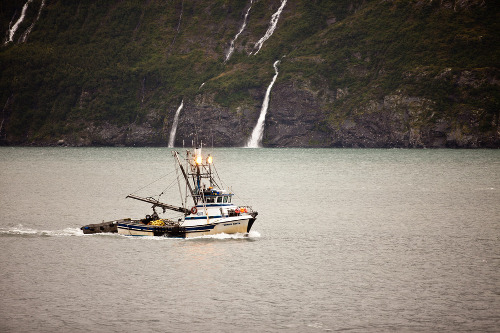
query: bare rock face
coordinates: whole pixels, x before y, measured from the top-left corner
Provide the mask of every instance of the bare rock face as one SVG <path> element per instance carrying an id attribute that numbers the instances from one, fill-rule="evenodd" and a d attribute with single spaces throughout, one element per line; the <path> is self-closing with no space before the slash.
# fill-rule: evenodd
<path id="1" fill-rule="evenodd" d="M 469 98 L 470 89 L 486 86 L 498 87 L 499 81 L 492 75 L 471 71 L 453 73 L 449 70 L 443 70 L 435 76 L 430 76 L 424 71 L 415 76 L 420 80 L 452 80 L 457 88 L 453 97 L 456 101 L 452 114 L 443 113 L 432 98 L 411 95 L 401 89 L 377 99 L 369 99 L 363 103 L 355 104 L 353 109 L 341 109 L 342 105 L 334 102 L 347 102 L 354 97 L 347 86 L 330 92 L 326 87 L 314 91 L 308 84 L 286 81 L 277 83 L 272 90 L 265 123 L 263 142 L 263 147 L 351 147 L 384 148 L 394 147 L 409 148 L 472 148 L 500 146 L 499 116 L 487 118 L 485 109 L 461 103 Z M 211 93 L 199 93 L 192 101 L 186 100 L 180 114 L 175 142 L 176 147 L 189 146 L 202 142 L 207 146 L 221 147 L 236 146 L 245 146 L 257 121 L 264 96 L 262 92 L 255 92 L 253 104 L 244 104 L 233 107 L 224 107 L 217 104 Z M 163 112 L 151 110 L 141 123 L 134 123 L 121 126 L 107 123 L 90 124 L 76 135 L 63 138 L 66 145 L 151 146 L 166 146 L 177 106 L 173 105 Z M 492 128 L 485 132 L 484 127 Z"/>
<path id="2" fill-rule="evenodd" d="M 235 110 L 217 105 L 201 103 L 193 103 L 187 102 L 179 117 L 179 121 L 175 141 L 175 146 L 190 146 L 194 143 L 198 143 L 202 142 L 206 145 L 217 147 L 244 146 L 251 133 L 252 128 L 258 116 L 258 110 L 245 106 L 237 107 Z M 169 129 L 171 128 L 171 124 L 169 124 Z"/>
<path id="3" fill-rule="evenodd" d="M 491 131 L 485 132 L 480 129 L 484 124 L 484 110 L 465 107 L 461 110 L 455 110 L 454 114 L 459 113 L 460 118 L 450 117 L 441 113 L 433 100 L 425 97 L 407 95 L 401 89 L 378 100 L 374 99 L 358 106 L 347 115 L 337 114 L 336 118 L 331 116 L 333 110 L 328 110 L 330 98 L 318 96 L 306 89 L 298 89 L 291 84 L 277 84 L 273 91 L 266 121 L 263 146 L 274 147 L 364 147 L 371 148 L 392 147 L 425 148 L 464 147 L 474 148 L 483 147 L 497 147 L 500 142 L 500 135 L 498 117 L 491 119 Z M 455 78 L 462 84 L 479 84 L 477 80 L 471 79 L 471 73 L 463 73 Z M 346 97 L 341 93 L 340 98 Z"/>
<path id="4" fill-rule="evenodd" d="M 482 7 L 486 6 L 486 0 L 421 0 L 416 2 L 416 6 L 421 6 L 436 3 L 441 8 L 448 10 L 455 10 L 453 11 L 462 10 L 467 10 L 476 7 Z"/>
<path id="5" fill-rule="evenodd" d="M 325 117 L 318 99 L 312 91 L 294 89 L 293 85 L 289 83 L 277 85 L 272 93 L 272 98 L 270 103 L 265 125 L 265 133 L 263 142 L 266 146 L 275 147 L 324 147 L 328 138 L 328 133 L 321 129 L 321 125 Z"/>
<path id="6" fill-rule="evenodd" d="M 129 124 L 119 125 L 107 122 L 89 123 L 80 131 L 66 136 L 64 141 L 66 145 L 77 146 L 159 146 L 164 145 L 164 134 L 158 126 L 161 120 L 161 116 L 159 112 L 154 111 L 150 111 L 146 116 L 144 121 L 140 123 L 137 122 Z"/>

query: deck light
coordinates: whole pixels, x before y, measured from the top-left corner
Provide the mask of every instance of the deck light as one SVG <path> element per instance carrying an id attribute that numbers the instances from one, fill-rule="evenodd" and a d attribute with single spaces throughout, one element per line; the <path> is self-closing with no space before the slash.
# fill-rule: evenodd
<path id="1" fill-rule="evenodd" d="M 208 164 L 212 164 L 213 160 L 212 156 L 210 155 L 208 155 L 207 160 L 207 162 Z"/>
<path id="2" fill-rule="evenodd" d="M 196 156 L 196 164 L 200 165 L 201 163 L 202 165 L 202 157 L 203 156 L 200 155 Z"/>

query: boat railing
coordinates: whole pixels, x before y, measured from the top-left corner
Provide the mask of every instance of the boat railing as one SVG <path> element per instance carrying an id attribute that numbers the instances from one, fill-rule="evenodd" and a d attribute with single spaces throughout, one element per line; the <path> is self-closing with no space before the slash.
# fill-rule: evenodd
<path id="1" fill-rule="evenodd" d="M 243 214 L 249 214 L 251 215 L 256 212 L 253 210 L 251 206 L 237 206 L 237 208 L 228 210 L 228 215 L 231 216 L 239 216 Z"/>

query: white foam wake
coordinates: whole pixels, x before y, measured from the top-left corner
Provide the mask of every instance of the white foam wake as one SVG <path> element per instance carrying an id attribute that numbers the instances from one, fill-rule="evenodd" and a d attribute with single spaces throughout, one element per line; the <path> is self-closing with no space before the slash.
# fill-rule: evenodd
<path id="1" fill-rule="evenodd" d="M 255 56 L 260 50 L 264 42 L 271 37 L 277 25 L 280 16 L 282 11 L 286 4 L 287 0 L 282 0 L 281 6 L 279 8 L 276 12 L 272 15 L 269 27 L 264 36 L 255 44 L 254 49 L 257 48 L 257 52 L 256 50 L 254 54 Z"/>
<path id="2" fill-rule="evenodd" d="M 67 228 L 60 230 L 40 230 L 22 226 L 21 224 L 16 227 L 6 228 L 0 228 L 0 236 L 32 236 L 36 237 L 41 236 L 51 236 L 55 237 L 74 236 L 84 236 L 83 232 L 78 228 Z"/>
<path id="3" fill-rule="evenodd" d="M 277 78 L 278 74 L 278 70 L 277 66 L 280 61 L 278 60 L 274 62 L 273 66 L 275 70 L 275 74 L 270 84 L 267 89 L 263 104 L 262 105 L 260 114 L 257 123 L 252 132 L 252 134 L 247 144 L 246 148 L 257 148 L 261 146 L 262 142 L 265 120 L 268 107 L 270 94 L 272 88 Z"/>
<path id="4" fill-rule="evenodd" d="M 250 0 L 250 5 L 246 12 L 243 23 L 239 31 L 231 42 L 229 50 L 227 54 L 224 62 L 227 62 L 230 58 L 232 54 L 234 51 L 234 46 L 235 42 L 241 33 L 242 33 L 246 26 L 247 18 L 251 9 L 253 4 L 253 0 Z"/>
<path id="5" fill-rule="evenodd" d="M 183 107 L 183 100 L 182 100 L 180 105 L 177 110 L 174 117 L 172 128 L 170 134 L 168 145 L 169 148 L 173 148 L 175 143 L 175 138 L 178 122 L 179 115 L 181 110 Z"/>
<path id="6" fill-rule="evenodd" d="M 143 240 L 160 241 L 172 241 L 181 240 L 188 241 L 192 240 L 215 239 L 223 240 L 228 239 L 251 239 L 260 238 L 261 234 L 257 231 L 251 231 L 248 233 L 240 233 L 230 234 L 222 233 L 211 235 L 205 235 L 193 237 L 186 238 L 174 237 L 152 236 L 139 236 L 117 235 L 124 238 L 134 240 L 145 241 Z M 95 234 L 98 235 L 107 235 L 105 234 Z"/>
<path id="7" fill-rule="evenodd" d="M 4 44 L 8 44 L 8 43 L 13 41 L 14 36 L 19 26 L 23 21 L 25 17 L 25 16 L 28 6 L 33 0 L 28 0 L 24 5 L 22 9 L 21 15 L 12 27 L 9 26 L 8 36 Z"/>
<path id="8" fill-rule="evenodd" d="M 251 231 L 248 233 L 238 233 L 230 234 L 222 233 L 211 235 L 206 235 L 195 237 L 187 238 L 187 240 L 206 239 L 222 239 L 220 240 L 227 239 L 242 239 L 257 238 L 261 237 L 261 234 L 257 231 Z"/>

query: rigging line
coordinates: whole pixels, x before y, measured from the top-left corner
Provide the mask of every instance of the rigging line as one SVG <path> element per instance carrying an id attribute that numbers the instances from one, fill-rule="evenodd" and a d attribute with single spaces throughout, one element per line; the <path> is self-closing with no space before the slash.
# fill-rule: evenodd
<path id="1" fill-rule="evenodd" d="M 229 189 L 228 185 L 223 182 L 219 175 L 215 166 L 215 164 L 213 164 L 214 169 L 218 179 L 221 183 L 222 184 Z"/>
<path id="2" fill-rule="evenodd" d="M 219 184 L 218 184 L 214 178 L 213 176 L 212 178 L 212 174 L 210 170 L 210 169 L 205 166 L 203 166 L 204 170 L 209 176 L 207 177 L 209 180 L 209 182 L 214 183 L 212 184 L 216 186 L 214 187 L 220 188 Z M 215 165 L 214 168 L 215 170 Z M 220 176 L 219 179 L 220 181 Z"/>
<path id="3" fill-rule="evenodd" d="M 150 183 L 140 188 L 135 191 L 134 190 L 131 194 L 137 193 L 139 191 L 143 189 L 160 180 L 173 173 L 173 171 L 169 173 L 164 175 Z"/>
<path id="4" fill-rule="evenodd" d="M 184 197 L 184 207 L 187 207 L 188 194 L 189 182 L 188 184 L 189 180 L 189 179 L 186 178 L 184 184 L 185 182 L 185 191 L 186 195 Z"/>
<path id="5" fill-rule="evenodd" d="M 187 207 L 184 204 L 183 197 L 182 193 L 181 186 L 179 179 L 180 175 L 179 174 L 179 167 L 176 162 L 175 167 L 175 171 L 176 171 L 178 187 L 180 196 L 181 203 L 183 204 L 183 208 Z"/>
<path id="6" fill-rule="evenodd" d="M 245 206 L 249 206 L 246 199 L 241 197 L 235 193 L 233 191 L 233 195 L 242 201 Z M 215 166 L 214 164 L 214 169 L 217 176 L 223 185 L 229 189 L 228 185 L 221 179 L 219 175 Z"/>
<path id="7" fill-rule="evenodd" d="M 204 211 L 207 217 L 207 224 L 208 224 L 210 220 L 208 211 L 206 205 L 207 204 L 206 199 L 204 193 L 204 191 L 201 191 L 201 195 Z"/>
<path id="8" fill-rule="evenodd" d="M 172 187 L 173 187 L 173 186 L 176 181 L 178 182 L 180 176 L 178 175 L 165 189 L 157 196 L 159 197 L 164 194 L 164 192 L 168 190 Z"/>
<path id="9" fill-rule="evenodd" d="M 245 198 L 241 197 L 240 196 L 235 194 L 236 193 L 233 193 L 235 197 L 243 202 L 244 206 L 246 206 L 250 207 L 250 205 L 248 205 L 247 200 Z"/>

